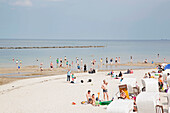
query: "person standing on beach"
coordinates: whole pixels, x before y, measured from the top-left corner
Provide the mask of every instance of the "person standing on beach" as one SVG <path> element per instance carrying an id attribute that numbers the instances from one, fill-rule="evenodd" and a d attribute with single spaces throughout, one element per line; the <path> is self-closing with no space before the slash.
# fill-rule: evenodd
<path id="1" fill-rule="evenodd" d="M 81 65 L 83 65 L 83 61 L 81 57 Z"/>
<path id="2" fill-rule="evenodd" d="M 166 59 L 164 57 L 164 62 L 166 62 Z"/>
<path id="3" fill-rule="evenodd" d="M 60 58 L 60 67 L 62 67 L 62 58 Z"/>
<path id="4" fill-rule="evenodd" d="M 105 96 L 107 96 L 107 100 L 109 101 L 108 91 L 107 87 L 108 83 L 104 80 L 103 79 L 103 83 L 101 87 L 103 90 L 103 94 L 104 100 L 105 102 Z"/>
<path id="5" fill-rule="evenodd" d="M 59 63 L 59 58 L 57 58 L 56 62 L 57 64 L 57 68 Z"/>
<path id="6" fill-rule="evenodd" d="M 100 62 L 102 66 L 103 59 L 101 57 Z"/>
<path id="7" fill-rule="evenodd" d="M 64 62 L 66 67 L 66 65 L 67 59 L 65 55 Z"/>
<path id="8" fill-rule="evenodd" d="M 50 66 L 52 72 L 53 69 L 53 63 L 51 61 Z"/>
<path id="9" fill-rule="evenodd" d="M 108 64 L 108 58 L 106 56 L 106 64 Z"/>
<path id="10" fill-rule="evenodd" d="M 116 56 L 115 62 L 117 65 L 118 60 Z"/>
<path id="11" fill-rule="evenodd" d="M 120 62 L 120 56 L 119 58 L 119 64 Z"/>
<path id="12" fill-rule="evenodd" d="M 158 59 L 159 58 L 159 54 L 157 54 Z"/>
<path id="13" fill-rule="evenodd" d="M 113 58 L 110 59 L 110 64 L 112 64 L 113 60 Z"/>
<path id="14" fill-rule="evenodd" d="M 67 69 L 68 67 L 69 63 L 68 65 L 68 59 L 66 62 Z"/>
<path id="15" fill-rule="evenodd" d="M 130 60 L 132 64 L 133 61 L 132 56 L 130 56 Z"/>
<path id="16" fill-rule="evenodd" d="M 71 71 L 72 70 L 68 69 L 67 74 L 67 81 L 70 82 L 70 79 Z"/>
<path id="17" fill-rule="evenodd" d="M 18 60 L 16 60 L 16 65 L 18 65 Z"/>
<path id="18" fill-rule="evenodd" d="M 87 67 L 85 63 L 84 66 L 84 72 L 87 72 Z"/>

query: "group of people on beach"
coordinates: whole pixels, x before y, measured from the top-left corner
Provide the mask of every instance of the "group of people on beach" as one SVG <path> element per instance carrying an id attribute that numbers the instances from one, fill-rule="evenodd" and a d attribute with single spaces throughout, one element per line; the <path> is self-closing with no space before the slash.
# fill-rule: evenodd
<path id="1" fill-rule="evenodd" d="M 14 57 L 12 60 L 14 63 L 15 61 L 15 63 L 17 67 L 18 73 L 19 71 L 20 67 L 21 69 L 22 64 L 22 60 L 18 60 L 17 58 L 16 61 Z"/>
<path id="2" fill-rule="evenodd" d="M 120 63 L 120 57 L 116 57 L 115 60 L 115 64 Z M 114 60 L 113 58 L 110 58 L 110 64 L 113 64 Z M 106 64 L 109 64 L 109 60 L 107 56 L 106 59 Z M 103 62 L 102 57 L 100 61 L 102 65 L 102 60 Z"/>
<path id="3" fill-rule="evenodd" d="M 64 60 L 61 58 L 57 58 L 56 61 L 56 68 L 62 67 L 66 68 L 70 68 L 70 69 L 74 67 L 74 63 L 72 60 L 70 63 L 65 55 Z M 102 59 L 101 57 L 99 62 L 101 63 L 98 63 L 98 68 L 100 68 L 101 67 L 102 69 L 102 65 L 106 64 L 106 66 L 110 64 L 111 65 L 113 65 L 115 61 L 115 65 L 116 64 L 120 63 L 120 57 L 116 57 L 114 60 L 114 58 L 110 58 L 106 57 L 105 60 L 105 64 L 103 61 L 103 57 Z M 76 56 L 75 65 L 78 72 L 81 71 L 87 72 L 87 64 L 84 63 L 82 57 L 79 62 L 79 58 L 77 57 Z M 90 67 L 93 69 L 97 68 L 96 67 L 97 60 L 96 59 L 92 59 L 90 65 L 91 63 L 91 67 L 89 64 L 89 68 Z M 54 66 L 53 62 L 51 61 L 50 62 L 50 69 L 53 70 Z M 134 57 L 130 56 L 130 62 L 133 62 L 133 58 Z M 142 62 L 147 63 L 148 63 L 148 59 L 146 59 Z M 43 67 L 42 65 L 40 66 L 41 68 L 40 70 L 42 71 L 43 70 L 42 66 Z M 166 61 L 165 57 L 164 59 L 164 63 Z M 16 63 L 19 62 L 17 59 L 16 62 Z M 22 63 L 21 59 L 20 61 L 20 64 Z M 154 62 L 155 61 L 152 61 L 152 65 Z M 51 60 L 51 56 L 50 55 L 50 60 Z M 42 64 L 44 63 L 40 63 Z"/>
<path id="4" fill-rule="evenodd" d="M 87 103 L 94 105 L 92 106 L 99 106 L 99 101 L 101 101 L 100 97 L 100 93 L 98 91 L 97 95 L 98 93 L 98 97 L 95 97 L 95 94 L 92 94 L 91 96 L 91 92 L 89 89 L 86 95 L 87 101 Z M 106 97 L 108 102 L 109 100 L 108 91 L 107 84 L 108 86 L 108 82 L 105 81 L 107 80 L 103 80 L 103 84 L 102 84 L 101 88 L 103 91 L 103 101 L 106 101 Z"/>
<path id="5" fill-rule="evenodd" d="M 75 73 L 72 73 L 70 69 L 68 69 L 67 74 L 67 82 L 74 83 L 76 83 L 76 78 L 74 74 Z"/>

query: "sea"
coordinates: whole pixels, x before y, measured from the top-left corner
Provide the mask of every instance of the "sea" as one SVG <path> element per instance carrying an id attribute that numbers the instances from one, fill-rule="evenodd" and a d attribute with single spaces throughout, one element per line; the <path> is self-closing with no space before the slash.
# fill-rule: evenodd
<path id="1" fill-rule="evenodd" d="M 169 51 L 170 40 L 74 40 L 54 39 L 0 39 L 0 47 L 40 47 L 63 46 L 105 46 L 102 48 L 55 48 L 33 49 L 0 49 L 0 68 L 12 67 L 16 67 L 15 61 L 17 60 L 22 61 L 22 66 L 39 65 L 42 63 L 44 68 L 49 68 L 50 64 L 50 62 L 53 62 L 55 68 L 56 66 L 56 59 L 61 58 L 64 60 L 65 55 L 71 65 L 72 60 L 74 65 L 76 62 L 76 57 L 83 60 L 83 64 L 87 64 L 87 66 L 89 69 L 92 65 L 91 66 L 91 62 L 94 58 L 96 61 L 96 68 L 100 62 L 101 57 L 103 59 L 103 63 L 105 63 L 105 60 L 107 56 L 109 60 L 109 62 L 111 58 L 116 59 L 116 57 L 120 57 L 120 63 L 126 63 L 130 62 L 130 57 L 131 55 L 133 59 L 133 63 L 142 62 L 146 59 L 150 62 L 154 61 L 155 62 L 164 62 L 164 58 L 165 58 L 166 62 L 170 61 L 170 49 Z M 101 70 L 117 69 L 140 68 L 152 68 L 150 67 L 137 67 L 131 66 L 133 67 L 125 66 L 103 66 L 102 65 Z M 76 65 L 72 67 L 74 67 L 74 69 L 76 69 Z M 159 58 L 158 56 L 159 53 Z"/>

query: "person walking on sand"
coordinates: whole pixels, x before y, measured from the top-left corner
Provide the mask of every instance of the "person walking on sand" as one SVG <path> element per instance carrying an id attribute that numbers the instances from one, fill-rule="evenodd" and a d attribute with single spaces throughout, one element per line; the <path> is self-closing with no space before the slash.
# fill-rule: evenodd
<path id="1" fill-rule="evenodd" d="M 103 79 L 103 83 L 101 87 L 103 90 L 103 94 L 104 100 L 105 102 L 105 96 L 107 96 L 107 100 L 109 101 L 108 91 L 107 87 L 108 83 L 104 80 Z"/>
<path id="2" fill-rule="evenodd" d="M 67 81 L 70 82 L 70 79 L 71 71 L 72 70 L 68 69 L 67 74 Z"/>

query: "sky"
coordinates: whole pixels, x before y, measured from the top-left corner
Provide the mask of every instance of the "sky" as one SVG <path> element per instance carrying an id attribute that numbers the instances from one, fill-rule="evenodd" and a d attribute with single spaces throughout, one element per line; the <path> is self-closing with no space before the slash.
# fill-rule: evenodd
<path id="1" fill-rule="evenodd" d="M 170 39 L 170 0 L 0 0 L 0 39 L 95 39 L 130 40 L 143 40 L 149 40 Z"/>

